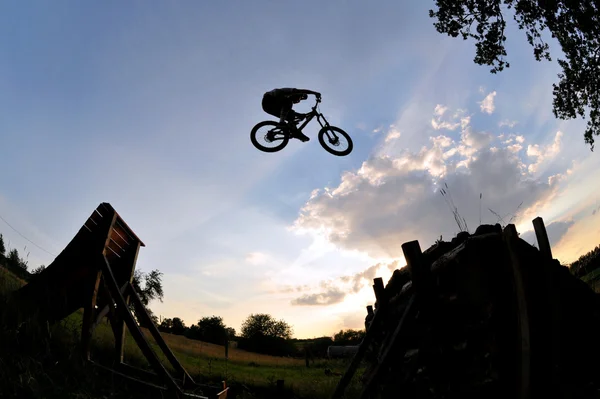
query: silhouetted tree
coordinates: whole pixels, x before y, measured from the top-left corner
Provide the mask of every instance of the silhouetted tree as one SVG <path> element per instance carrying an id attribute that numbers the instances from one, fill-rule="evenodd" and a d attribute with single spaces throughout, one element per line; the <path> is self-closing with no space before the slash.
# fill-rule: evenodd
<path id="1" fill-rule="evenodd" d="M 178 335 L 182 335 L 185 333 L 186 329 L 185 322 L 184 324 L 183 320 L 178 317 L 174 317 L 172 320 L 171 333 L 174 334 Z"/>
<path id="2" fill-rule="evenodd" d="M 292 335 L 292 327 L 282 320 L 275 320 L 270 314 L 252 314 L 243 322 L 241 330 L 242 337 L 247 338 L 251 338 L 257 335 L 263 335 L 269 337 L 274 337 L 286 339 L 290 339 Z"/>
<path id="3" fill-rule="evenodd" d="M 333 340 L 336 345 L 357 345 L 361 342 L 365 335 L 365 330 L 358 330 L 348 329 L 346 330 L 341 330 L 335 334 Z"/>
<path id="4" fill-rule="evenodd" d="M 0 234 L 0 261 L 3 261 L 5 258 L 6 249 L 5 246 L 3 236 L 4 235 Z"/>
<path id="5" fill-rule="evenodd" d="M 229 340 L 235 338 L 236 334 L 236 333 L 235 329 L 231 327 L 227 327 L 226 330 L 227 336 Z"/>
<path id="6" fill-rule="evenodd" d="M 199 339 L 206 342 L 214 343 L 220 345 L 224 345 L 227 339 L 227 330 L 222 318 L 217 316 L 213 316 L 209 317 L 204 317 L 197 322 L 198 329 Z"/>
<path id="7" fill-rule="evenodd" d="M 594 136 L 600 135 L 600 8 L 598 0 L 582 0 L 578 1 L 564 0 L 543 1 L 517 0 L 436 0 L 437 11 L 429 10 L 429 16 L 437 20 L 434 24 L 437 31 L 453 37 L 461 36 L 465 40 L 471 38 L 476 41 L 475 64 L 492 66 L 491 73 L 496 73 L 511 65 L 504 59 L 507 55 L 505 47 L 505 15 L 511 11 L 519 29 L 525 30 L 527 40 L 532 47 L 534 56 L 537 61 L 544 59 L 551 61 L 548 44 L 542 38 L 543 31 L 547 29 L 560 45 L 566 59 L 558 59 L 563 72 L 558 75 L 560 80 L 558 84 L 553 84 L 553 110 L 555 117 L 562 119 L 573 119 L 578 115 L 585 118 L 585 111 L 589 109 L 589 118 L 584 135 L 585 141 L 593 152 L 594 144 Z"/>
<path id="8" fill-rule="evenodd" d="M 40 265 L 40 266 L 32 270 L 31 274 L 40 274 L 44 269 L 45 271 L 46 266 L 44 265 Z"/>
<path id="9" fill-rule="evenodd" d="M 172 319 L 168 318 L 164 318 L 158 327 L 158 329 L 162 332 L 171 333 L 172 329 Z"/>
<path id="10" fill-rule="evenodd" d="M 161 303 L 164 295 L 162 284 L 162 273 L 157 270 L 153 270 L 149 273 L 145 273 L 138 269 L 135 270 L 132 284 L 142 303 L 146 311 L 150 316 L 150 317 L 156 324 L 158 320 L 148 306 L 151 300 L 158 299 Z M 130 307 L 132 311 L 137 312 L 141 311 L 141 309 L 136 309 L 135 303 L 131 302 Z M 146 327 L 141 323 L 142 326 Z"/>
<path id="11" fill-rule="evenodd" d="M 261 353 L 280 356 L 285 355 L 292 355 L 296 354 L 297 350 L 295 346 L 290 340 L 292 333 L 292 327 L 282 320 L 275 320 L 271 315 L 265 314 L 252 314 L 242 324 L 241 338 L 238 342 L 238 348 Z"/>
<path id="12" fill-rule="evenodd" d="M 10 250 L 6 259 L 6 262 L 11 266 L 20 268 L 26 271 L 27 269 L 27 264 L 20 257 L 17 248 Z"/>

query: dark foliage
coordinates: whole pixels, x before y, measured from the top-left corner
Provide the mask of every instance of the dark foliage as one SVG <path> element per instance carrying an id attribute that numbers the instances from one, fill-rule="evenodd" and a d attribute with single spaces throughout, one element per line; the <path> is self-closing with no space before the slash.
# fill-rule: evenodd
<path id="1" fill-rule="evenodd" d="M 497 73 L 510 66 L 506 59 L 505 40 L 506 17 L 510 12 L 520 29 L 525 31 L 527 41 L 533 48 L 533 54 L 536 60 L 551 60 L 548 43 L 544 41 L 543 34 L 546 30 L 557 40 L 564 54 L 565 59 L 557 59 L 563 71 L 558 76 L 560 80 L 553 85 L 553 112 L 556 118 L 572 119 L 578 116 L 585 118 L 587 109 L 589 118 L 584 135 L 585 141 L 593 152 L 595 136 L 600 135 L 600 5 L 598 0 L 573 1 L 569 0 L 540 1 L 526 0 L 436 0 L 437 11 L 430 10 L 429 16 L 436 19 L 434 26 L 438 32 L 454 37 L 460 36 L 465 40 L 474 39 L 476 48 L 474 62 L 478 64 L 492 66 L 491 73 Z"/>

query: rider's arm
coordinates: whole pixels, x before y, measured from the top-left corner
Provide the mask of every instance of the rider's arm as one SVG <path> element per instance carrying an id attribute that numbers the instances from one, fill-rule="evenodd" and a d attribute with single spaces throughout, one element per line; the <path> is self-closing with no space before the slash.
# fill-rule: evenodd
<path id="1" fill-rule="evenodd" d="M 321 95 L 319 92 L 311 91 L 313 90 L 303 89 L 296 89 L 296 92 L 302 94 L 309 94 L 314 95 L 318 97 L 322 96 Z"/>

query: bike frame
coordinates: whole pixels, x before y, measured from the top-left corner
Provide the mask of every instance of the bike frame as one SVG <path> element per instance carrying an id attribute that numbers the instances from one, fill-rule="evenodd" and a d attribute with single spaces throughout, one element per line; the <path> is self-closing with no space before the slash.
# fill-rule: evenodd
<path id="1" fill-rule="evenodd" d="M 318 122 L 323 129 L 326 126 L 330 126 L 328 122 L 325 118 L 323 114 L 317 111 L 317 106 L 320 101 L 317 101 L 304 121 L 298 128 L 299 131 L 301 131 L 307 126 L 310 121 L 316 117 Z M 322 118 L 323 122 L 321 120 Z"/>

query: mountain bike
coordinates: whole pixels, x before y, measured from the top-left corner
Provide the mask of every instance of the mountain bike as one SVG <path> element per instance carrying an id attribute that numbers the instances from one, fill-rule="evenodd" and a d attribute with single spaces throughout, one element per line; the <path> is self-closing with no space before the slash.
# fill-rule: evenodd
<path id="1" fill-rule="evenodd" d="M 353 147 L 353 143 L 349 135 L 342 129 L 329 124 L 322 113 L 317 109 L 321 99 L 317 97 L 315 105 L 311 108 L 311 112 L 296 120 L 298 122 L 304 119 L 304 123 L 297 129 L 301 132 L 315 116 L 321 127 L 318 136 L 319 142 L 324 149 L 330 153 L 337 156 L 345 156 L 351 153 Z M 284 124 L 274 121 L 264 121 L 255 125 L 251 131 L 250 137 L 253 145 L 261 151 L 271 153 L 279 151 L 286 147 L 290 139 L 294 137 L 291 128 L 288 124 Z M 258 141 L 264 139 L 264 144 Z M 347 144 L 343 147 L 344 142 Z"/>

